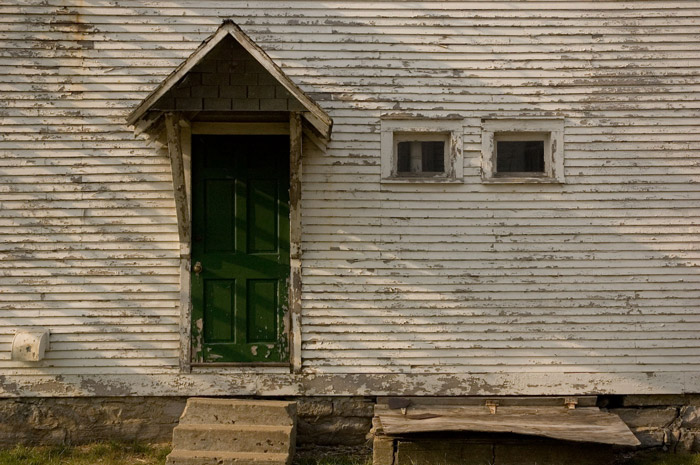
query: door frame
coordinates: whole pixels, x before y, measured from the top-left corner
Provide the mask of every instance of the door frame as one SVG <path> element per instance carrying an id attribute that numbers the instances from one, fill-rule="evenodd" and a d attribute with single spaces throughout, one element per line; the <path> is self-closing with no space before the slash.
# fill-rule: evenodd
<path id="1" fill-rule="evenodd" d="M 181 372 L 190 373 L 194 367 L 271 367 L 288 366 L 293 374 L 301 371 L 301 206 L 302 140 L 302 121 L 300 112 L 290 112 L 288 122 L 193 122 L 183 118 L 179 113 L 167 113 L 165 122 L 167 138 L 167 147 L 172 170 L 174 193 L 178 218 L 180 245 L 180 340 L 179 363 Z M 290 274 L 288 286 L 288 311 L 284 318 L 286 331 L 289 342 L 289 362 L 277 363 L 247 363 L 243 362 L 209 363 L 200 363 L 192 361 L 192 312 L 191 275 L 192 161 L 192 146 L 191 139 L 193 134 L 222 135 L 290 135 L 290 202 Z"/>

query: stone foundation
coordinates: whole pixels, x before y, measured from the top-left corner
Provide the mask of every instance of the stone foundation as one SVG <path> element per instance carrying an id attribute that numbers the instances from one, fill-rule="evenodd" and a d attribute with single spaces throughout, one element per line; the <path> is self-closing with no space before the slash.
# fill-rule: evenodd
<path id="1" fill-rule="evenodd" d="M 700 452 L 700 395 L 640 395 L 636 396 L 622 396 L 600 397 L 598 406 L 618 415 L 630 428 L 641 442 L 641 448 L 657 448 L 677 453 Z"/>
<path id="2" fill-rule="evenodd" d="M 38 398 L 0 399 L 0 447 L 11 447 L 19 443 L 34 445 L 78 444 L 104 440 L 158 442 L 169 442 L 172 438 L 172 430 L 176 425 L 185 406 L 186 398 L 170 397 L 108 397 L 106 398 Z"/>
<path id="3" fill-rule="evenodd" d="M 171 440 L 173 428 L 177 423 L 187 400 L 183 397 L 101 397 L 97 398 L 40 398 L 0 399 L 0 447 L 11 447 L 18 443 L 33 444 L 74 444 L 105 440 L 167 442 Z M 641 396 L 600 396 L 599 407 L 619 415 L 625 421 L 642 443 L 642 449 L 657 448 L 679 453 L 700 451 L 700 395 L 663 395 Z M 298 421 L 297 442 L 300 447 L 323 446 L 366 446 L 371 425 L 375 398 L 370 397 L 311 397 L 307 398 L 287 398 L 298 402 Z"/>
<path id="4" fill-rule="evenodd" d="M 297 444 L 303 447 L 309 445 L 335 445 L 356 446 L 366 444 L 368 440 L 367 436 L 371 428 L 374 405 L 374 398 L 333 397 L 319 398 L 296 398 L 298 419 L 297 428 Z"/>
<path id="5" fill-rule="evenodd" d="M 35 445 L 77 444 L 105 440 L 157 442 L 169 442 L 172 438 L 172 431 L 177 424 L 186 402 L 184 397 L 98 397 L 94 398 L 42 398 L 0 399 L 0 447 L 11 447 L 19 443 Z M 297 441 L 300 446 L 324 445 L 329 446 L 360 446 L 366 444 L 373 414 L 374 398 L 326 397 L 310 398 L 289 398 L 298 402 L 298 422 Z"/>

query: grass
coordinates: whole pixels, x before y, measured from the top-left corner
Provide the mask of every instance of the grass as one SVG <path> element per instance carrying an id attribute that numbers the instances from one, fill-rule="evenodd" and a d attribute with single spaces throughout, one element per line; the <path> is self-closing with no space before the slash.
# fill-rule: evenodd
<path id="1" fill-rule="evenodd" d="M 372 465 L 372 461 L 371 458 L 346 456 L 330 456 L 332 457 L 312 458 L 307 457 L 295 460 L 293 465 Z"/>
<path id="2" fill-rule="evenodd" d="M 138 443 L 102 442 L 83 446 L 68 446 L 30 447 L 19 445 L 11 449 L 0 450 L 0 465 L 164 465 L 166 456 L 170 450 L 170 445 L 150 445 Z"/>
<path id="3" fill-rule="evenodd" d="M 164 465 L 166 456 L 170 450 L 169 445 L 151 445 L 140 443 L 103 442 L 82 446 L 30 447 L 19 445 L 11 449 L 0 450 L 0 465 Z M 686 455 L 676 455 L 657 453 L 632 460 L 624 465 L 700 465 L 700 454 Z M 326 455 L 318 457 L 297 457 L 293 465 L 371 465 L 371 459 L 364 456 L 340 455 Z"/>
<path id="4" fill-rule="evenodd" d="M 700 465 L 700 454 L 685 455 L 667 454 L 659 452 L 632 460 L 624 465 Z"/>

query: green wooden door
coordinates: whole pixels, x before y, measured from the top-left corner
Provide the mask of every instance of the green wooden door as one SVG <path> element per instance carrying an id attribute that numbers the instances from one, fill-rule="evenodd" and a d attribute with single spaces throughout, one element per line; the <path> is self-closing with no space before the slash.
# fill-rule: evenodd
<path id="1" fill-rule="evenodd" d="M 202 136 L 192 137 L 193 165 L 192 174 L 193 206 L 192 256 L 193 354 L 195 362 L 281 362 L 289 360 L 285 316 L 288 305 L 289 250 L 289 142 L 286 136 Z M 197 273 L 194 265 L 201 262 L 201 271 Z"/>

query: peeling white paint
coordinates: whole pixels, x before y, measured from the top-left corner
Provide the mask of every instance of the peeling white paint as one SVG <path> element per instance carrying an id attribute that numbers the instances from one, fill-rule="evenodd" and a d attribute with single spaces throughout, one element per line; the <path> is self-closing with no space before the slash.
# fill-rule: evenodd
<path id="1" fill-rule="evenodd" d="M 532 2 L 425 2 L 408 9 L 403 2 L 213 2 L 185 7 L 174 1 L 121 5 L 92 1 L 7 5 L 2 9 L 4 55 L 0 57 L 0 207 L 0 366 L 2 395 L 262 395 L 333 394 L 529 395 L 671 393 L 697 391 L 700 354 L 699 230 L 700 122 L 698 107 L 697 8 L 686 2 L 547 2 Z M 328 144 L 305 131 L 301 196 L 301 244 L 292 278 L 302 291 L 289 315 L 298 374 L 252 374 L 250 369 L 189 369 L 182 322 L 181 277 L 187 274 L 187 257 L 182 258 L 169 159 L 125 125 L 124 116 L 220 25 L 221 17 L 233 17 L 297 85 L 334 118 L 333 138 Z M 520 118 L 564 118 L 565 185 L 484 185 L 481 181 L 481 119 Z M 462 119 L 463 184 L 381 184 L 380 118 Z M 51 350 L 32 368 L 8 359 L 13 331 L 38 324 L 51 328 Z"/>

